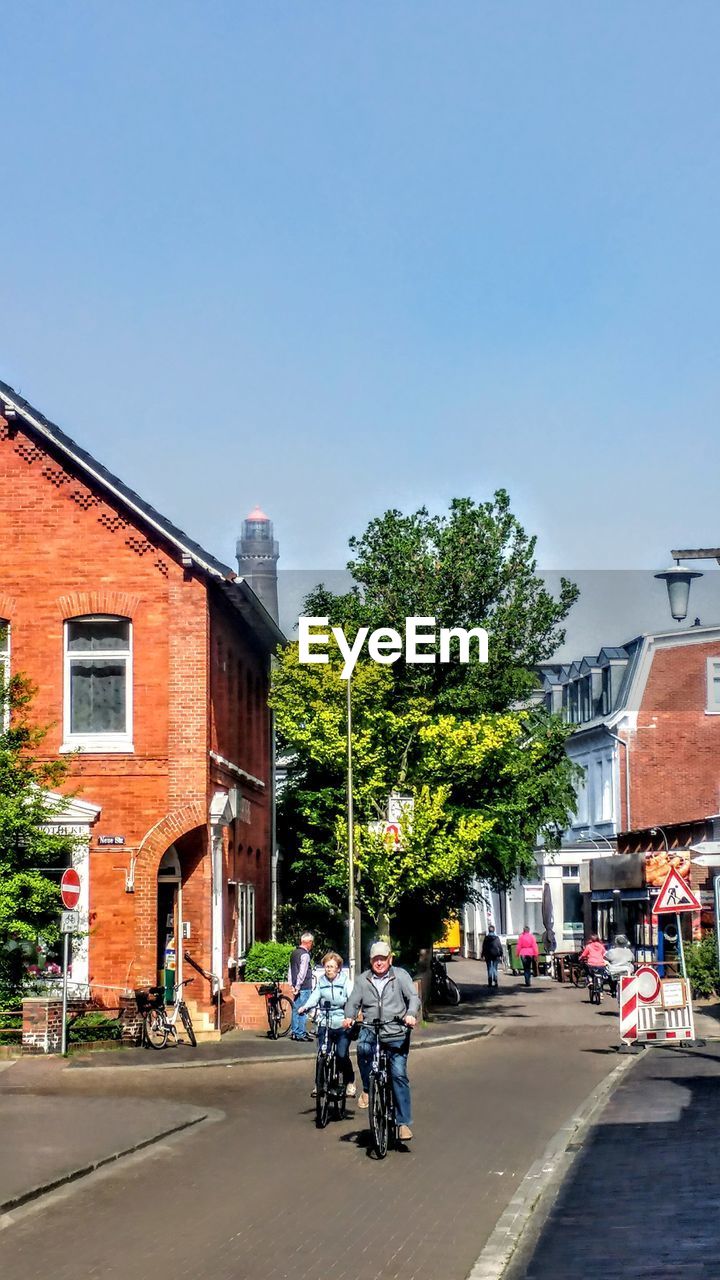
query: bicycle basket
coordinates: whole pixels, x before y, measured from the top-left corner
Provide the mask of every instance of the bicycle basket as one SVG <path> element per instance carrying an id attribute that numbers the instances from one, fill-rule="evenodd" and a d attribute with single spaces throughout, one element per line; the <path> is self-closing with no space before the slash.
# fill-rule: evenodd
<path id="1" fill-rule="evenodd" d="M 134 993 L 138 1010 L 141 1014 L 146 1014 L 149 1010 L 160 1008 L 164 1005 L 165 999 L 165 993 L 163 987 L 153 987 L 149 988 L 136 989 Z"/>
<path id="2" fill-rule="evenodd" d="M 259 994 L 263 996 L 268 996 L 276 993 L 276 987 L 272 984 L 266 983 L 262 983 L 258 988 Z"/>

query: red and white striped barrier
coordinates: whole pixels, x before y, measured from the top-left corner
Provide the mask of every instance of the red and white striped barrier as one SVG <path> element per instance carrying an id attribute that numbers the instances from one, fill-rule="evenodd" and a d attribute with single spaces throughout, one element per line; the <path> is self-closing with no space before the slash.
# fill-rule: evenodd
<path id="1" fill-rule="evenodd" d="M 623 1041 L 634 1042 L 638 1037 L 638 1001 L 637 980 L 636 975 L 620 977 L 620 1037 Z"/>
<path id="2" fill-rule="evenodd" d="M 638 968 L 635 975 L 620 977 L 619 1001 L 620 1037 L 623 1042 L 636 1043 L 688 1040 L 695 1040 L 695 1034 L 693 1014 L 689 983 L 683 981 L 684 1001 L 669 1008 L 663 997 L 663 988 L 678 987 L 680 980 L 663 983 L 654 969 L 647 964 Z"/>

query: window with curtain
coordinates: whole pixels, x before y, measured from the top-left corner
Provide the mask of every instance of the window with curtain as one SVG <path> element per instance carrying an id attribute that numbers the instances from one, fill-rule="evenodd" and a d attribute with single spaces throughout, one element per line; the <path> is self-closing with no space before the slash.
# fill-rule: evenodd
<path id="1" fill-rule="evenodd" d="M 65 625 L 65 736 L 68 750 L 78 746 L 92 750 L 128 750 L 131 731 L 131 623 L 127 618 L 95 616 L 68 620 Z"/>

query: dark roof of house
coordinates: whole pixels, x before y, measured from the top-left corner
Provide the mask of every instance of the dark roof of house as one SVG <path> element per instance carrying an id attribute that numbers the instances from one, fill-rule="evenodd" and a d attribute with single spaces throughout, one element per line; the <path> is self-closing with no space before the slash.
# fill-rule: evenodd
<path id="1" fill-rule="evenodd" d="M 54 445 L 56 450 L 90 478 L 95 485 L 107 491 L 118 502 L 162 535 L 183 554 L 187 555 L 212 580 L 222 583 L 226 597 L 245 617 L 250 625 L 261 632 L 265 641 L 274 645 L 284 642 L 285 636 L 248 584 L 237 576 L 231 568 L 220 561 L 165 517 L 73 440 L 54 423 L 0 379 L 0 396 L 6 407 L 15 410 L 29 429 Z"/>

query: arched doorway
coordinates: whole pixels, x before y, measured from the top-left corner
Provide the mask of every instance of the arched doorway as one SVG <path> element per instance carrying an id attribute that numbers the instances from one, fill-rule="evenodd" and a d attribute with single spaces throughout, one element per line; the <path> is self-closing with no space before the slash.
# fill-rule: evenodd
<path id="1" fill-rule="evenodd" d="M 157 984 L 164 987 L 167 1001 L 172 1002 L 174 984 L 182 982 L 183 947 L 182 881 L 180 859 L 175 846 L 171 845 L 160 860 L 157 876 L 157 951 L 156 956 Z"/>

